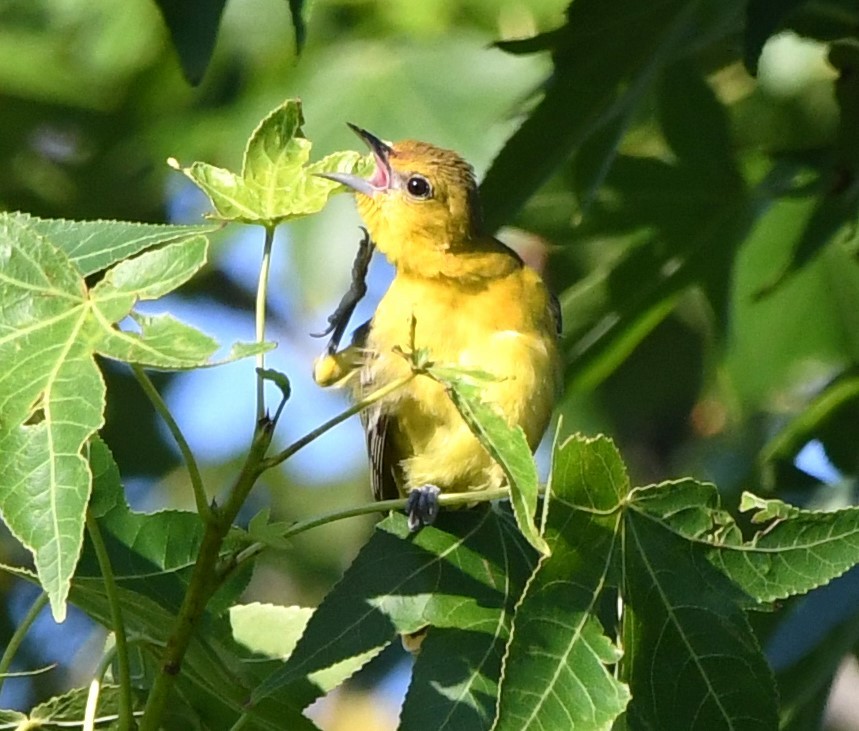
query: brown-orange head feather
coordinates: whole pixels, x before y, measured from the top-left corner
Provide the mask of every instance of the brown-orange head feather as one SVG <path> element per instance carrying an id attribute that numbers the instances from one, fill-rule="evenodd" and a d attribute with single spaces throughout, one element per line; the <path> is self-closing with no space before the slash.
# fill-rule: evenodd
<path id="1" fill-rule="evenodd" d="M 359 193 L 357 202 L 359 211 L 379 249 L 396 263 L 402 260 L 407 246 L 414 252 L 467 250 L 470 244 L 480 233 L 480 213 L 477 186 L 471 166 L 455 152 L 414 140 L 405 140 L 392 145 L 386 159 L 377 159 L 377 167 L 387 166 L 387 185 L 369 194 Z"/>

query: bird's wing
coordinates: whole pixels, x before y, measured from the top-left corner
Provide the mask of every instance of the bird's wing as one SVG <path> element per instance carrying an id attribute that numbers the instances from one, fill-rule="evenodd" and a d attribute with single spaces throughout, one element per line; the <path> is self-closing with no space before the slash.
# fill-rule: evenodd
<path id="1" fill-rule="evenodd" d="M 372 494 L 375 500 L 396 499 L 400 497 L 397 482 L 399 460 L 393 452 L 391 436 L 396 429 L 396 419 L 383 411 L 378 403 L 361 412 L 360 417 L 364 428 L 369 459 Z M 367 321 L 354 332 L 352 339 L 352 346 L 364 349 L 372 321 Z M 362 391 L 371 391 L 374 385 L 366 369 L 361 374 L 361 383 Z"/>
<path id="2" fill-rule="evenodd" d="M 398 461 L 393 453 L 391 435 L 396 426 L 394 417 L 383 414 L 380 408 L 372 407 L 362 412 L 362 421 L 365 428 L 367 448 L 369 457 L 372 494 L 375 500 L 396 499 L 400 496 L 395 473 L 398 469 Z"/>

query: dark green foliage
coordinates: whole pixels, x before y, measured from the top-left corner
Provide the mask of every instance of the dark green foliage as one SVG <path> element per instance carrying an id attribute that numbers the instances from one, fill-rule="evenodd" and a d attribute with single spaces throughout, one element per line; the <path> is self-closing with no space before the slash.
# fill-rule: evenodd
<path id="1" fill-rule="evenodd" d="M 511 20 L 482 3 L 322 4 L 273 0 L 256 32 L 240 38 L 222 18 L 225 1 L 156 2 L 193 92 L 179 78 L 174 56 L 161 53 L 157 11 L 96 9 L 62 21 L 51 0 L 11 3 L 0 11 L 0 508 L 4 599 L 9 605 L 21 580 L 40 585 L 61 619 L 69 602 L 128 642 L 111 639 L 95 677 L 103 680 L 96 714 L 114 727 L 316 729 L 305 710 L 378 658 L 388 660 L 401 636 L 424 633 L 399 719 L 400 729 L 818 729 L 834 674 L 858 642 L 859 509 L 852 507 L 859 465 L 859 9 L 852 0 L 576 0 L 551 26 L 536 2 L 527 37 L 475 52 Z M 513 223 L 550 243 L 545 276 L 560 294 L 567 389 L 544 488 L 522 435 L 479 398 L 483 372 L 413 357 L 413 367 L 444 384 L 465 419 L 510 479 L 510 503 L 443 495 L 438 523 L 410 534 L 396 500 L 368 539 L 342 519 L 378 509 L 347 508 L 349 485 L 308 490 L 286 459 L 305 443 L 295 433 L 303 387 L 298 373 L 264 366 L 270 344 L 237 344 L 225 360 L 256 356 L 260 393 L 256 423 L 230 426 L 253 435 L 240 463 L 231 457 L 200 468 L 156 430 L 160 389 L 173 375 L 148 382 L 138 366 L 191 371 L 209 365 L 217 343 L 206 334 L 166 314 L 140 307 L 189 281 L 196 296 L 244 307 L 254 293 L 220 261 L 223 225 L 255 224 L 261 241 L 289 223 L 286 276 L 268 289 L 296 301 L 268 309 L 288 348 L 299 330 L 320 329 L 324 283 L 346 281 L 351 257 L 327 248 L 333 227 L 308 228 L 339 187 L 314 172 L 370 169 L 370 160 L 348 149 L 343 122 L 354 120 L 386 136 L 417 137 L 494 156 L 481 185 L 487 226 Z M 131 223 L 163 217 L 163 161 L 170 153 L 195 162 L 180 170 L 205 193 L 221 221 L 200 226 Z M 83 720 L 87 689 L 0 713 L 1 726 Z M 132 509 L 125 485 L 136 477 L 153 477 L 167 508 Z M 525 111 L 507 141 L 486 129 L 517 105 Z M 242 135 L 283 98 L 303 94 L 313 149 L 299 102 L 282 102 L 255 127 L 239 161 Z M 27 633 L 2 622 L 4 644 Z M 287 578 L 261 589 L 253 575 Z M 817 444 L 816 461 L 797 459 Z"/>

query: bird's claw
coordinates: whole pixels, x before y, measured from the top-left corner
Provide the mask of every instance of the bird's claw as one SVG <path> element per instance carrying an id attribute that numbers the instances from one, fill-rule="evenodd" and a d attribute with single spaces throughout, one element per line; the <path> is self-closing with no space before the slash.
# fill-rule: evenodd
<path id="1" fill-rule="evenodd" d="M 415 532 L 424 526 L 432 524 L 439 513 L 438 495 L 442 492 L 438 486 L 428 484 L 421 487 L 412 489 L 409 494 L 406 507 L 409 530 Z"/>
<path id="2" fill-rule="evenodd" d="M 335 311 L 328 319 L 328 326 L 321 333 L 311 333 L 311 337 L 324 337 L 331 334 L 326 353 L 331 354 L 335 353 L 356 307 L 367 291 L 366 278 L 374 249 L 374 245 L 366 229 L 362 227 L 363 236 L 359 244 L 359 248 L 353 263 L 351 284 L 349 289 L 343 296 Z"/>

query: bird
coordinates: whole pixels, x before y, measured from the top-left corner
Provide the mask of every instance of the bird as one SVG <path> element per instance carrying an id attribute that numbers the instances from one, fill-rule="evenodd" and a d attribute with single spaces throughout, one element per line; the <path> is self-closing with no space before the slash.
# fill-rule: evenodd
<path id="1" fill-rule="evenodd" d="M 549 423 L 562 387 L 562 366 L 559 348 L 561 327 L 560 306 L 540 276 L 513 251 L 484 230 L 477 185 L 472 167 L 457 152 L 412 139 L 389 143 L 359 127 L 348 124 L 372 152 L 375 167 L 369 178 L 342 172 L 320 174 L 353 190 L 360 216 L 372 242 L 394 267 L 394 277 L 369 321 L 357 329 L 350 345 L 341 351 L 325 353 L 314 363 L 314 378 L 320 386 L 347 386 L 356 400 L 409 374 L 412 366 L 402 353 L 420 350 L 434 364 L 482 371 L 490 376 L 481 382 L 480 396 L 512 426 L 521 427 L 533 452 L 537 447 Z M 505 474 L 466 424 L 443 385 L 427 375 L 421 373 L 362 413 L 375 500 L 407 498 L 408 526 L 413 532 L 435 521 L 440 493 L 477 491 L 506 486 Z"/>

